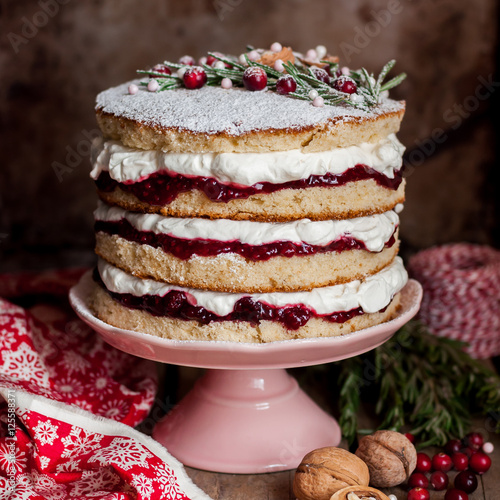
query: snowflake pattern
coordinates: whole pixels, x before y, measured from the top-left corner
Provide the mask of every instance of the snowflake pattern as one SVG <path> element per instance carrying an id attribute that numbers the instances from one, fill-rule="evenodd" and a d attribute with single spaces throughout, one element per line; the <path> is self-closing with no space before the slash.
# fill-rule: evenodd
<path id="1" fill-rule="evenodd" d="M 35 433 L 35 437 L 43 444 L 47 444 L 52 445 L 54 441 L 57 437 L 57 433 L 58 425 L 52 425 L 50 421 L 46 420 L 45 422 L 41 420 L 34 429 Z"/>
<path id="2" fill-rule="evenodd" d="M 72 457 L 84 454 L 96 449 L 99 448 L 102 437 L 101 435 L 88 432 L 81 428 L 73 427 L 69 435 L 61 439 L 62 442 L 65 448 L 61 456 L 64 458 Z"/>
<path id="3" fill-rule="evenodd" d="M 178 485 L 177 480 L 174 473 L 170 467 L 165 464 L 160 464 L 157 469 L 157 481 L 161 484 L 162 490 L 162 494 L 160 498 L 172 499 L 183 498 L 183 494 Z"/>
<path id="4" fill-rule="evenodd" d="M 44 456 L 39 456 L 38 458 L 40 463 L 40 467 L 42 470 L 47 469 L 49 464 L 51 460 L 50 457 Z"/>
<path id="5" fill-rule="evenodd" d="M 137 475 L 132 474 L 132 483 L 133 485 L 141 496 L 146 498 L 150 498 L 154 490 L 153 485 L 152 479 L 147 477 L 144 473 Z"/>
<path id="6" fill-rule="evenodd" d="M 72 488 L 71 493 L 72 497 L 82 495 L 93 496 L 91 492 L 108 493 L 120 482 L 120 477 L 110 467 L 107 467 L 95 470 L 88 470 L 83 472 L 81 479 L 75 482 Z"/>
<path id="7" fill-rule="evenodd" d="M 115 464 L 125 470 L 128 470 L 136 466 L 140 466 L 147 467 L 147 459 L 154 456 L 142 445 L 129 438 L 118 437 L 113 439 L 109 446 L 96 451 L 88 462 L 97 462 L 103 465 L 107 465 L 111 463 Z"/>
<path id="8" fill-rule="evenodd" d="M 28 459 L 25 452 L 18 447 L 16 442 L 11 442 L 15 445 L 11 447 L 7 442 L 3 442 L 5 443 L 0 444 L 0 468 L 8 474 L 14 471 L 21 472 L 26 468 Z"/>
<path id="9" fill-rule="evenodd" d="M 88 361 L 77 352 L 73 350 L 68 350 L 62 353 L 62 358 L 58 364 L 60 367 L 67 371 L 70 375 L 74 372 L 85 372 L 89 368 L 90 364 Z"/>
<path id="10" fill-rule="evenodd" d="M 75 398 L 79 396 L 83 393 L 83 385 L 78 379 L 67 376 L 59 379 L 55 383 L 55 389 L 60 393 L 64 395 L 68 398 Z"/>
<path id="11" fill-rule="evenodd" d="M 24 381 L 31 382 L 46 388 L 50 387 L 48 372 L 40 359 L 38 353 L 33 350 L 27 343 L 22 342 L 16 351 L 10 351 L 4 354 L 4 360 L 2 368 L 3 375 L 8 375 L 17 381 Z"/>
<path id="12" fill-rule="evenodd" d="M 72 459 L 66 461 L 56 466 L 56 473 L 76 472 L 80 472 L 82 469 L 81 462 L 80 464 L 80 459 L 76 459 L 72 458 Z"/>
<path id="13" fill-rule="evenodd" d="M 107 418 L 119 421 L 123 419 L 128 413 L 130 409 L 130 407 L 127 401 L 115 399 L 108 401 L 101 406 L 98 411 L 98 414 L 103 416 Z"/>

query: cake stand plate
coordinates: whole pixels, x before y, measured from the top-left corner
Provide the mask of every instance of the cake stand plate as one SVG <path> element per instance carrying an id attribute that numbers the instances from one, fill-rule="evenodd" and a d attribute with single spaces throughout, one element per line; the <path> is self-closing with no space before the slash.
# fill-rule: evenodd
<path id="1" fill-rule="evenodd" d="M 402 291 L 402 306 L 396 318 L 380 325 L 338 337 L 281 341 L 264 344 L 257 344 L 216 341 L 177 341 L 113 327 L 95 317 L 86 304 L 93 284 L 90 272 L 70 291 L 70 302 L 79 317 L 94 329 L 111 345 L 130 354 L 160 362 L 208 369 L 205 374 L 186 397 L 156 425 L 152 436 L 167 448 L 171 454 L 188 466 L 217 472 L 240 473 L 263 473 L 295 468 L 306 453 L 318 447 L 338 445 L 341 439 L 340 429 L 336 421 L 316 405 L 298 386 L 297 381 L 283 369 L 336 361 L 355 356 L 381 345 L 418 312 L 423 290 L 418 282 L 411 280 Z"/>

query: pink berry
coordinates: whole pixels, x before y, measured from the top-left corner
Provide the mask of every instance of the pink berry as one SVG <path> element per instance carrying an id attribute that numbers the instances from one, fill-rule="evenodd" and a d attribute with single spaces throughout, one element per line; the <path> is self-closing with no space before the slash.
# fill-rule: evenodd
<path id="1" fill-rule="evenodd" d="M 452 460 L 454 467 L 457 471 L 462 471 L 467 469 L 469 461 L 468 456 L 463 453 L 459 453 L 452 454 Z"/>
<path id="2" fill-rule="evenodd" d="M 327 72 L 323 69 L 315 66 L 311 68 L 311 69 L 315 77 L 322 82 L 328 84 L 330 84 L 330 77 Z"/>
<path id="3" fill-rule="evenodd" d="M 139 89 L 137 85 L 133 84 L 130 84 L 128 88 L 128 90 L 129 94 L 134 95 L 138 92 Z"/>
<path id="4" fill-rule="evenodd" d="M 256 50 L 252 50 L 247 54 L 248 58 L 252 61 L 257 61 L 259 58 L 260 60 L 260 53 Z"/>
<path id="5" fill-rule="evenodd" d="M 273 68 L 277 71 L 281 73 L 283 73 L 285 69 L 283 62 L 281 59 L 277 59 L 274 63 Z"/>
<path id="6" fill-rule="evenodd" d="M 318 96 L 314 98 L 312 102 L 312 105 L 316 107 L 323 107 L 324 105 L 324 101 L 323 97 L 319 96 Z"/>
<path id="7" fill-rule="evenodd" d="M 191 89 L 198 89 L 204 86 L 207 81 L 207 76 L 205 72 L 202 67 L 196 66 L 192 66 L 194 67 L 189 68 L 184 72 L 183 79 L 184 84 L 186 88 Z"/>
<path id="8" fill-rule="evenodd" d="M 334 81 L 333 86 L 336 90 L 349 94 L 356 93 L 357 87 L 353 79 L 347 76 L 342 75 Z"/>
<path id="9" fill-rule="evenodd" d="M 475 450 L 479 450 L 484 443 L 484 440 L 483 435 L 477 432 L 472 432 L 468 434 L 467 434 L 464 439 L 464 444 L 469 447 Z"/>
<path id="10" fill-rule="evenodd" d="M 482 447 L 482 451 L 486 453 L 491 454 L 494 450 L 494 445 L 490 442 L 486 442 Z"/>
<path id="11" fill-rule="evenodd" d="M 214 64 L 221 61 L 215 57 L 211 55 L 208 55 L 207 58 L 206 64 L 210 66 L 214 66 Z M 213 52 L 213 54 L 219 57 L 224 57 L 224 54 L 223 54 L 219 52 Z M 225 63 L 221 63 L 227 68 L 232 68 L 233 66 L 229 64 Z"/>
<path id="12" fill-rule="evenodd" d="M 422 473 L 418 472 L 414 472 L 410 477 L 408 480 L 408 486 L 411 488 L 417 488 L 415 487 L 427 489 L 429 485 L 429 481 L 426 476 Z"/>
<path id="13" fill-rule="evenodd" d="M 158 90 L 159 86 L 159 84 L 156 79 L 150 79 L 147 86 L 148 91 L 152 92 L 156 92 Z"/>
<path id="14" fill-rule="evenodd" d="M 294 79 L 291 75 L 284 75 L 277 80 L 276 85 L 276 90 L 278 94 L 285 95 L 295 91 L 297 87 L 296 81 Z"/>
<path id="15" fill-rule="evenodd" d="M 223 78 L 221 81 L 221 87 L 225 89 L 229 89 L 232 88 L 233 85 L 231 80 L 228 78 Z"/>
<path id="16" fill-rule="evenodd" d="M 168 75 L 169 75 L 172 73 L 170 68 L 162 64 L 156 64 L 151 70 L 157 73 L 162 73 Z"/>
<path id="17" fill-rule="evenodd" d="M 246 89 L 252 91 L 258 91 L 262 90 L 266 87 L 267 83 L 267 76 L 265 72 L 262 68 L 256 67 L 249 67 L 244 71 L 243 76 L 243 83 Z"/>
<path id="18" fill-rule="evenodd" d="M 430 471 L 432 467 L 432 463 L 430 458 L 427 454 L 420 452 L 422 453 L 417 453 L 417 460 L 416 471 L 419 472 L 425 473 Z"/>
<path id="19" fill-rule="evenodd" d="M 460 452 L 463 446 L 461 441 L 457 439 L 450 439 L 446 444 L 444 449 L 447 454 L 451 456 L 456 453 Z"/>
<path id="20" fill-rule="evenodd" d="M 428 500 L 430 499 L 430 495 L 428 491 L 428 490 L 421 488 L 417 487 L 410 490 L 408 493 L 407 499 L 410 500 Z"/>
<path id="21" fill-rule="evenodd" d="M 194 58 L 188 55 L 185 55 L 180 58 L 178 62 L 179 64 L 193 66 L 195 62 Z"/>
<path id="22" fill-rule="evenodd" d="M 309 49 L 306 54 L 305 56 L 306 60 L 312 61 L 317 59 L 317 53 L 315 49 Z"/>
<path id="23" fill-rule="evenodd" d="M 440 453 L 435 455 L 434 455 L 432 459 L 432 466 L 434 470 L 438 471 L 447 472 L 451 469 L 452 465 L 452 461 L 449 455 L 448 455 L 444 453 Z"/>
<path id="24" fill-rule="evenodd" d="M 454 486 L 458 489 L 467 493 L 471 493 L 476 490 L 478 486 L 478 482 L 475 474 L 471 471 L 467 470 L 468 471 L 463 471 L 458 473 L 454 480 Z"/>
<path id="25" fill-rule="evenodd" d="M 469 500 L 468 497 L 467 493 L 464 492 L 455 488 L 451 488 L 453 489 L 448 490 L 445 495 L 445 500 Z"/>
<path id="26" fill-rule="evenodd" d="M 489 470 L 492 462 L 490 457 L 484 453 L 478 452 L 470 457 L 469 462 L 469 467 L 475 472 L 481 475 Z"/>
<path id="27" fill-rule="evenodd" d="M 278 42 L 274 42 L 270 47 L 270 49 L 271 51 L 276 53 L 281 52 L 282 48 L 282 45 Z"/>
<path id="28" fill-rule="evenodd" d="M 445 490 L 448 486 L 449 482 L 449 478 L 448 477 L 444 472 L 440 471 L 436 471 L 431 474 L 430 482 L 434 489 L 434 490 L 439 491 Z"/>
<path id="29" fill-rule="evenodd" d="M 415 443 L 415 436 L 413 434 L 409 433 L 406 433 L 404 434 L 407 439 L 413 444 Z"/>

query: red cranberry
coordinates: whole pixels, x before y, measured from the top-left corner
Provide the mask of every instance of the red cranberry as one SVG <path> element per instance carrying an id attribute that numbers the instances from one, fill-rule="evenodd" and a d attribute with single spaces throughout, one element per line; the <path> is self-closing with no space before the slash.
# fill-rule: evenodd
<path id="1" fill-rule="evenodd" d="M 418 472 L 414 472 L 410 477 L 408 481 L 408 487 L 413 488 L 417 487 L 426 489 L 429 485 L 429 481 L 427 477 L 422 473 Z"/>
<path id="2" fill-rule="evenodd" d="M 469 461 L 468 456 L 463 453 L 456 453 L 452 455 L 452 460 L 454 467 L 457 471 L 462 471 L 466 469 L 467 469 Z"/>
<path id="3" fill-rule="evenodd" d="M 180 58 L 178 62 L 180 63 L 178 64 L 193 66 L 195 62 L 194 58 L 188 55 L 185 55 Z"/>
<path id="4" fill-rule="evenodd" d="M 157 73 L 162 73 L 168 75 L 172 74 L 171 73 L 171 69 L 168 67 L 162 64 L 156 64 L 151 70 Z"/>
<path id="5" fill-rule="evenodd" d="M 452 440 L 448 441 L 444 448 L 445 452 L 449 455 L 451 456 L 456 453 L 460 452 L 463 446 L 461 441 L 457 439 L 450 439 Z"/>
<path id="6" fill-rule="evenodd" d="M 348 94 L 352 94 L 357 91 L 357 87 L 353 79 L 347 76 L 343 75 L 334 80 L 333 87 L 337 90 Z"/>
<path id="7" fill-rule="evenodd" d="M 458 473 L 454 480 L 454 486 L 458 489 L 467 493 L 471 493 L 475 491 L 478 486 L 478 482 L 475 474 L 471 470 L 467 470 Z"/>
<path id="8" fill-rule="evenodd" d="M 267 76 L 265 72 L 262 68 L 256 67 L 249 67 L 244 71 L 243 76 L 243 83 L 246 89 L 252 91 L 258 91 L 262 90 L 266 87 L 267 83 Z"/>
<path id="9" fill-rule="evenodd" d="M 449 455 L 448 455 L 444 453 L 440 453 L 435 455 L 434 455 L 432 459 L 432 466 L 434 470 L 438 471 L 447 472 L 451 469 L 452 465 L 452 461 Z"/>
<path id="10" fill-rule="evenodd" d="M 475 450 L 479 450 L 482 446 L 484 444 L 484 440 L 483 435 L 477 432 L 473 432 L 468 434 L 467 434 L 464 439 L 464 444 L 469 447 Z"/>
<path id="11" fill-rule="evenodd" d="M 448 490 L 445 495 L 445 500 L 469 500 L 466 492 L 453 488 L 449 490 Z"/>
<path id="12" fill-rule="evenodd" d="M 425 473 L 430 471 L 432 466 L 432 463 L 430 458 L 427 454 L 423 453 L 417 453 L 417 460 L 416 471 L 419 472 Z"/>
<path id="13" fill-rule="evenodd" d="M 338 77 L 342 76 L 342 74 L 343 74 L 341 69 L 339 67 L 335 73 L 335 75 L 338 79 Z"/>
<path id="14" fill-rule="evenodd" d="M 477 450 L 473 449 L 469 447 L 466 447 L 461 450 L 462 454 L 463 453 L 470 459 L 471 456 L 477 453 Z"/>
<path id="15" fill-rule="evenodd" d="M 205 72 L 202 67 L 196 66 L 187 69 L 184 74 L 183 79 L 184 84 L 186 88 L 191 89 L 198 89 L 202 87 L 207 81 L 207 76 Z"/>
<path id="16" fill-rule="evenodd" d="M 406 433 L 404 434 L 407 439 L 413 444 L 415 443 L 415 436 L 413 434 L 409 433 Z"/>
<path id="17" fill-rule="evenodd" d="M 330 77 L 326 70 L 315 66 L 311 67 L 312 72 L 317 79 L 324 83 L 329 84 L 330 84 Z"/>
<path id="18" fill-rule="evenodd" d="M 208 55 L 207 58 L 206 64 L 209 66 L 213 66 L 213 64 L 217 62 L 220 59 L 218 59 L 212 55 Z M 223 54 L 219 52 L 211 52 L 214 54 L 220 57 L 224 57 L 224 54 Z M 233 66 L 229 64 L 225 63 L 224 62 L 224 66 L 227 68 L 232 68 Z"/>
<path id="19" fill-rule="evenodd" d="M 285 95 L 295 91 L 297 87 L 296 81 L 294 79 L 291 75 L 284 75 L 277 80 L 276 85 L 276 90 L 278 94 Z"/>
<path id="20" fill-rule="evenodd" d="M 469 467 L 475 472 L 481 475 L 489 470 L 492 462 L 490 457 L 484 453 L 478 452 L 470 457 L 469 462 Z"/>
<path id="21" fill-rule="evenodd" d="M 430 495 L 428 491 L 428 490 L 421 488 L 417 487 L 410 490 L 408 493 L 407 499 L 410 500 L 428 500 L 430 499 Z"/>
<path id="22" fill-rule="evenodd" d="M 430 481 L 434 489 L 434 490 L 439 491 L 445 490 L 448 486 L 449 482 L 449 478 L 448 477 L 444 472 L 440 471 L 436 471 L 431 474 Z"/>

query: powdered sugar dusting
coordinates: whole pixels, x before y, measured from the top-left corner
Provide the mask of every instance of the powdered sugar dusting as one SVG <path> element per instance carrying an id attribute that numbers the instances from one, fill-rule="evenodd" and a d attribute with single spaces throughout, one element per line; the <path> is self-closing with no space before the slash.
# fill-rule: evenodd
<path id="1" fill-rule="evenodd" d="M 150 126 L 179 129 L 196 133 L 212 134 L 225 133 L 232 136 L 242 135 L 248 132 L 272 129 L 285 130 L 298 130 L 330 121 L 347 121 L 371 118 L 403 109 L 404 104 L 387 98 L 377 107 L 368 112 L 345 105 L 314 107 L 310 102 L 283 96 L 271 91 L 252 92 L 242 89 L 228 89 L 206 86 L 197 90 L 179 89 L 156 92 L 149 92 L 142 86 L 135 95 L 129 95 L 128 88 L 130 84 L 138 84 L 138 81 L 128 82 L 100 93 L 97 97 L 96 109 L 120 117 L 131 119 Z"/>

